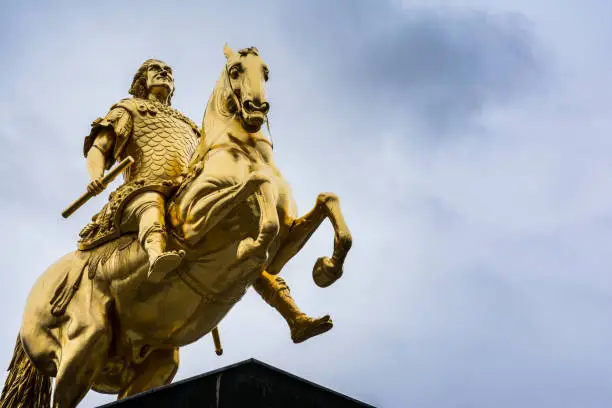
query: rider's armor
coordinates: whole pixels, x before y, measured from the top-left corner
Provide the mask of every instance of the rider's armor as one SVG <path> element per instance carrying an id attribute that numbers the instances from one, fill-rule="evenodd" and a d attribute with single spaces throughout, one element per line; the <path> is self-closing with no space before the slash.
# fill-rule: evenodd
<path id="1" fill-rule="evenodd" d="M 79 249 L 84 250 L 89 249 L 120 236 L 120 220 L 123 208 L 127 202 L 141 192 L 148 191 L 156 191 L 167 197 L 176 191 L 182 180 L 190 159 L 199 142 L 199 131 L 196 125 L 178 111 L 159 102 L 136 98 L 122 100 L 113 106 L 105 118 L 99 118 L 93 122 L 90 135 L 85 138 L 84 152 L 86 156 L 92 146 L 98 132 L 103 128 L 111 127 L 116 135 L 112 156 L 107 159 L 107 168 L 115 161 L 131 156 L 135 161 L 124 173 L 125 183 L 112 193 L 107 204 L 80 233 Z"/>
<path id="2" fill-rule="evenodd" d="M 198 144 L 197 136 L 197 129 L 193 123 L 175 109 L 157 102 L 139 99 L 128 99 L 116 105 L 131 110 L 133 120 L 132 143 L 127 143 L 120 157 L 121 158 L 128 155 L 132 156 L 134 162 L 125 175 L 125 181 L 129 182 L 139 179 L 143 179 L 151 181 L 168 180 L 174 180 L 185 170 L 190 159 Z"/>

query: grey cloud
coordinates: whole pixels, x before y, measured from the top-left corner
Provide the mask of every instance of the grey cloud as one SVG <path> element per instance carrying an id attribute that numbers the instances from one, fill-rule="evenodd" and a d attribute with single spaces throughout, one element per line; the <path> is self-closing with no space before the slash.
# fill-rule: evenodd
<path id="1" fill-rule="evenodd" d="M 573 80 L 597 77 L 591 67 L 606 67 L 593 34 L 573 43 L 584 28 L 558 23 L 558 31 L 542 32 L 543 19 L 536 20 L 538 37 L 554 38 L 565 55 L 585 55 L 581 65 L 566 67 L 562 93 L 526 104 L 520 98 L 543 70 L 535 34 L 520 15 L 423 9 L 403 11 L 381 1 L 289 2 L 277 9 L 241 2 L 189 8 L 143 7 L 124 2 L 112 8 L 107 2 L 60 8 L 25 7 L 14 15 L 22 19 L 9 30 L 16 42 L 2 51 L 12 57 L 9 88 L 16 94 L 0 102 L 0 142 L 7 156 L 0 165 L 2 190 L 8 198 L 0 204 L 0 223 L 5 229 L 0 267 L 7 277 L 0 303 L 9 313 L 1 329 L 0 364 L 8 364 L 25 296 L 39 273 L 60 255 L 74 248 L 76 233 L 107 198 L 98 197 L 66 221 L 58 212 L 82 191 L 88 179 L 81 153 L 82 138 L 92 120 L 124 94 L 134 70 L 147 56 L 159 56 L 175 66 L 178 89 L 175 106 L 197 120 L 222 66 L 221 46 L 226 39 L 234 48 L 257 45 L 273 73 L 270 83 L 276 161 L 291 184 L 302 213 L 310 208 L 319 191 L 337 192 L 355 239 L 342 281 L 324 291 L 314 286 L 310 275 L 315 258 L 329 252 L 334 233 L 327 222 L 283 272 L 299 305 L 310 315 L 332 314 L 336 325 L 330 333 L 295 347 L 280 316 L 251 290 L 222 323 L 223 358 L 215 357 L 210 337 L 184 348 L 178 379 L 253 357 L 381 407 L 500 406 L 602 406 L 612 398 L 606 379 L 610 378 L 610 286 L 610 215 L 609 116 L 604 103 L 595 98 L 589 81 L 571 84 Z M 431 127 L 421 133 L 434 138 L 455 123 L 466 124 L 480 120 L 490 136 L 486 141 L 470 137 L 471 129 L 457 128 L 457 143 L 441 143 L 436 150 L 419 149 L 406 134 L 419 132 L 418 120 Z M 593 9 L 569 10 L 560 4 L 553 15 L 583 13 L 591 28 Z M 112 396 L 90 393 L 81 406 L 88 407 L 112 400 Z M 63 79 L 65 93 L 44 92 L 56 77 Z M 143 13 L 136 23 L 130 18 L 136 10 Z M 18 167 L 35 161 L 39 169 Z M 504 8 L 525 8 L 513 2 Z M 508 103 L 512 109 L 493 109 Z"/>
<path id="2" fill-rule="evenodd" d="M 318 1 L 315 6 L 299 2 L 299 12 L 292 7 L 283 16 L 292 50 L 318 61 L 319 76 L 342 86 L 338 93 L 348 97 L 339 103 L 351 101 L 372 109 L 373 104 L 396 115 L 409 115 L 412 120 L 421 120 L 434 131 L 443 132 L 455 125 L 467 124 L 478 115 L 485 106 L 509 103 L 537 84 L 544 68 L 537 54 L 538 46 L 527 19 L 518 14 L 489 14 L 484 12 L 460 10 L 452 11 L 426 8 L 402 9 L 389 2 L 357 1 L 344 0 L 331 3 Z"/>

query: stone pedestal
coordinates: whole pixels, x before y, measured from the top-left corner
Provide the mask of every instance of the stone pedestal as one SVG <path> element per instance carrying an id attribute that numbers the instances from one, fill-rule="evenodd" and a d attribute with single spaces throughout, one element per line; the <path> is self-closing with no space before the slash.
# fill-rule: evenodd
<path id="1" fill-rule="evenodd" d="M 124 400 L 105 405 L 104 408 L 207 408 L 354 408 L 373 407 L 358 401 L 253 359 L 239 363 L 146 392 Z"/>

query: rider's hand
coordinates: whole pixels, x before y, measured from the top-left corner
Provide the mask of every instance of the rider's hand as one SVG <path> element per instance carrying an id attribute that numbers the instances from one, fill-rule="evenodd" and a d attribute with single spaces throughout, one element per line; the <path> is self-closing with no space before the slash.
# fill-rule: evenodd
<path id="1" fill-rule="evenodd" d="M 101 177 L 94 179 L 89 183 L 87 187 L 87 191 L 95 196 L 99 194 L 104 190 L 105 186 L 103 182 Z"/>
<path id="2" fill-rule="evenodd" d="M 202 170 L 204 166 L 203 161 L 199 161 L 193 166 L 193 170 L 195 174 L 199 174 Z"/>

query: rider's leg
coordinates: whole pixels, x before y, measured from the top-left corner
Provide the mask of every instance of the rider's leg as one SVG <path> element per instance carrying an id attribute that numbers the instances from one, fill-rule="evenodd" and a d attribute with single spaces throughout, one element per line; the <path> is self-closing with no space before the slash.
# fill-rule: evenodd
<path id="1" fill-rule="evenodd" d="M 164 216 L 165 212 L 165 198 L 159 193 L 150 191 L 140 194 L 135 198 L 126 206 L 125 213 L 127 218 L 137 220 L 138 226 L 138 238 L 140 243 L 147 252 L 149 259 L 149 280 L 156 282 L 161 281 L 167 273 L 176 268 L 180 264 L 184 251 L 166 251 L 166 245 L 167 235 Z"/>
<path id="2" fill-rule="evenodd" d="M 271 275 L 264 271 L 260 277 L 255 282 L 253 286 L 260 295 L 269 305 L 273 307 L 284 317 L 288 324 L 291 332 L 291 338 L 296 343 L 302 342 L 312 337 L 324 333 L 333 327 L 332 319 L 327 315 L 317 319 L 308 316 L 300 310 L 291 296 L 289 288 L 286 283 L 281 277 Z"/>

